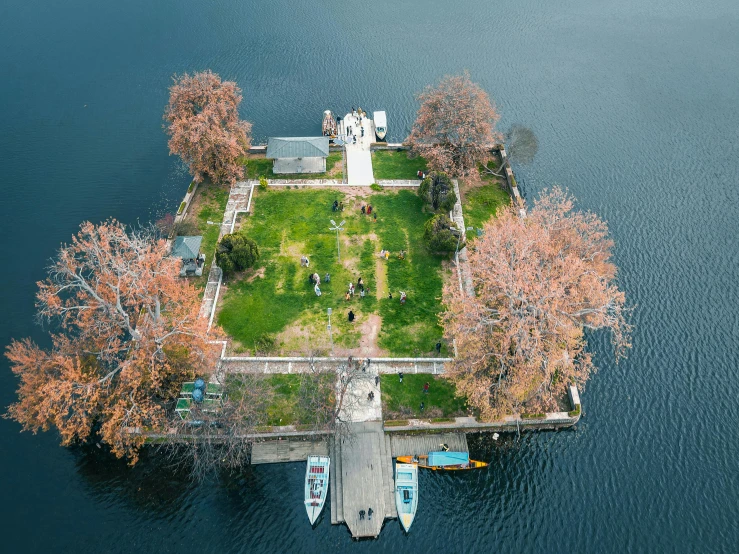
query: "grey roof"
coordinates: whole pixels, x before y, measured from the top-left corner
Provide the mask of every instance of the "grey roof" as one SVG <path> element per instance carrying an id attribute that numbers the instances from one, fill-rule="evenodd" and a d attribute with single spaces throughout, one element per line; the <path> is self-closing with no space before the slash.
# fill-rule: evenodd
<path id="1" fill-rule="evenodd" d="M 329 153 L 329 137 L 286 137 L 282 138 L 272 137 L 268 139 L 266 158 L 297 158 L 320 157 L 327 157 Z"/>
<path id="2" fill-rule="evenodd" d="M 178 236 L 175 240 L 171 255 L 175 257 L 186 259 L 192 259 L 197 258 L 200 248 L 202 240 L 202 236 Z"/>

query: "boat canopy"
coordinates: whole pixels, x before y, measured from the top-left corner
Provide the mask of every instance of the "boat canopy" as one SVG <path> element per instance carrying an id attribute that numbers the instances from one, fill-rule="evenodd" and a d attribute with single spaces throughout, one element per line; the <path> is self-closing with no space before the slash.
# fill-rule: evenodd
<path id="1" fill-rule="evenodd" d="M 453 452 L 449 451 L 445 452 L 442 451 L 438 452 L 429 452 L 428 457 L 428 466 L 441 466 L 464 465 L 469 463 L 469 454 L 466 452 Z"/>
<path id="2" fill-rule="evenodd" d="M 374 123 L 376 128 L 380 129 L 380 128 L 384 129 L 387 127 L 386 116 L 385 111 L 373 111 L 373 117 Z"/>

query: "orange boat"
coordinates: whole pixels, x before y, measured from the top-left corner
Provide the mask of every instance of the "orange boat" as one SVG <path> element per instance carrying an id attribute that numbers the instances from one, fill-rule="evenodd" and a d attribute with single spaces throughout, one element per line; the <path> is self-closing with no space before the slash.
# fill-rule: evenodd
<path id="1" fill-rule="evenodd" d="M 465 470 L 481 468 L 488 466 L 486 462 L 470 460 L 468 452 L 460 452 L 441 451 L 437 452 L 431 452 L 427 455 L 411 456 L 401 456 L 397 457 L 397 462 L 411 464 L 418 464 L 418 467 L 435 470 Z"/>

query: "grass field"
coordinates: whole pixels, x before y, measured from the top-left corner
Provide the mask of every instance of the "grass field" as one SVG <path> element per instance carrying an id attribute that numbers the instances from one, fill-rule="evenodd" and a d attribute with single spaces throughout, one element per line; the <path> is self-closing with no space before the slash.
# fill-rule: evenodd
<path id="1" fill-rule="evenodd" d="M 418 156 L 413 158 L 409 158 L 408 151 L 382 150 L 372 152 L 372 160 L 373 172 L 375 179 L 382 180 L 408 180 L 417 178 L 417 171 L 427 171 L 427 161 L 422 157 Z"/>
<path id="2" fill-rule="evenodd" d="M 422 212 L 422 201 L 411 192 L 368 194 L 364 197 L 350 197 L 341 192 L 328 189 L 308 190 L 272 190 L 255 192 L 253 215 L 244 221 L 243 228 L 259 245 L 261 257 L 257 267 L 242 276 L 229 280 L 221 302 L 217 321 L 231 338 L 238 352 L 304 355 L 309 352 L 328 353 L 327 308 L 332 308 L 333 341 L 337 351 L 357 349 L 362 335 L 368 335 L 373 323 L 381 323 L 376 341 L 378 347 L 392 355 L 422 355 L 431 352 L 442 333 L 438 321 L 442 283 L 441 264 L 443 258 L 429 253 L 422 242 L 423 225 L 429 216 Z M 371 293 L 361 300 L 358 289 L 351 301 L 344 300 L 349 281 L 356 283 L 360 275 Z M 336 233 L 329 229 L 332 218 L 339 222 L 346 219 L 345 229 L 341 234 L 341 264 L 337 260 Z M 308 278 L 314 271 L 320 275 L 322 296 L 317 297 Z M 375 209 L 377 220 L 360 214 L 359 208 L 369 202 Z M 330 206 L 335 199 L 345 203 L 345 212 L 333 213 Z M 382 248 L 394 253 L 388 260 L 380 259 L 378 255 Z M 310 258 L 310 268 L 300 267 L 300 257 L 304 254 Z M 404 306 L 399 303 L 400 290 L 407 292 L 408 300 Z M 351 308 L 358 318 L 351 324 L 346 316 Z M 399 260 L 396 254 L 401 250 L 407 250 L 406 260 Z M 325 283 L 325 273 L 331 273 L 331 282 Z"/>
<path id="3" fill-rule="evenodd" d="M 397 375 L 385 374 L 381 376 L 381 393 L 383 405 L 383 412 L 385 419 L 416 417 L 422 417 L 426 418 L 462 416 L 466 415 L 466 399 L 455 396 L 455 385 L 450 381 L 444 378 L 427 374 L 411 374 L 405 375 L 402 384 Z M 425 382 L 429 382 L 429 391 L 426 395 L 422 390 Z M 423 411 L 419 410 L 422 401 L 425 405 Z"/>
<path id="4" fill-rule="evenodd" d="M 314 414 L 310 413 L 301 400 L 301 380 L 307 378 L 322 379 L 332 383 L 335 378 L 335 374 L 322 374 L 312 377 L 296 374 L 274 374 L 254 377 L 261 380 L 259 385 L 265 388 L 260 390 L 268 400 L 265 411 L 263 424 L 270 426 L 298 425 L 312 423 L 314 419 Z M 229 398 L 236 399 L 240 397 L 240 387 L 245 386 L 237 379 L 230 379 L 226 386 Z M 328 391 L 332 387 L 323 387 Z M 327 397 L 324 402 L 330 402 Z"/>
<path id="5" fill-rule="evenodd" d="M 326 160 L 326 173 L 296 174 L 274 174 L 272 170 L 274 160 L 254 155 L 248 157 L 245 161 L 245 165 L 246 169 L 245 174 L 245 179 L 257 179 L 261 176 L 271 179 L 321 179 L 336 178 L 340 180 L 342 177 L 340 168 L 342 157 L 342 152 L 331 152 Z M 337 163 L 339 164 L 338 173 L 333 171 Z"/>
<path id="6" fill-rule="evenodd" d="M 510 203 L 510 197 L 507 191 L 496 183 L 481 186 L 470 190 L 466 192 L 463 207 L 464 220 L 467 227 L 472 226 L 476 229 L 481 228 L 484 223 L 494 216 L 499 207 Z M 476 230 L 467 231 L 468 240 L 477 236 Z"/>

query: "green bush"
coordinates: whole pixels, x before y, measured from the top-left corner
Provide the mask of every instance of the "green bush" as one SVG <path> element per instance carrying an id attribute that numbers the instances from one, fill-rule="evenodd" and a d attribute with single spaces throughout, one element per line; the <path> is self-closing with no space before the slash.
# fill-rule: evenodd
<path id="1" fill-rule="evenodd" d="M 383 189 L 384 188 L 376 183 L 374 183 L 370 185 L 370 189 L 376 192 L 381 192 Z"/>
<path id="2" fill-rule="evenodd" d="M 177 215 L 181 215 L 184 211 L 186 206 L 186 202 L 184 200 L 180 205 L 178 210 Z"/>
<path id="3" fill-rule="evenodd" d="M 261 190 L 267 190 L 268 186 L 268 181 L 265 176 L 263 176 L 263 175 L 259 177 L 259 185 Z"/>
<path id="4" fill-rule="evenodd" d="M 434 211 L 442 210 L 447 212 L 452 210 L 457 200 L 452 181 L 445 173 L 439 172 L 431 172 L 422 182 L 418 189 L 419 196 L 425 200 L 431 206 Z"/>
<path id="5" fill-rule="evenodd" d="M 452 252 L 456 250 L 458 242 L 458 236 L 452 232 L 452 221 L 444 214 L 438 214 L 426 222 L 424 229 L 424 237 L 429 249 L 433 252 Z M 464 244 L 463 240 L 459 241 L 460 247 Z"/>
<path id="6" fill-rule="evenodd" d="M 187 192 L 190 193 L 194 190 L 195 185 L 195 181 L 192 181 L 189 186 Z"/>
<path id="7" fill-rule="evenodd" d="M 580 416 L 581 412 L 581 406 L 580 404 L 576 404 L 574 409 L 573 410 L 568 412 L 568 416 L 571 417 L 576 417 Z"/>
<path id="8" fill-rule="evenodd" d="M 222 270 L 225 275 L 236 271 L 241 271 L 253 266 L 259 257 L 259 249 L 255 241 L 249 238 L 242 232 L 224 235 L 217 247 L 216 256 L 216 263 Z"/>
<path id="9" fill-rule="evenodd" d="M 456 422 L 456 419 L 452 418 L 434 418 L 430 419 L 431 424 L 432 423 L 452 423 Z"/>

